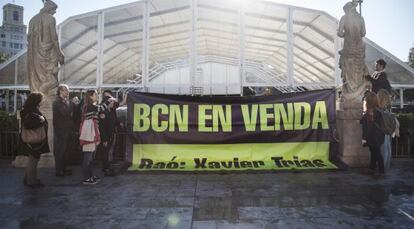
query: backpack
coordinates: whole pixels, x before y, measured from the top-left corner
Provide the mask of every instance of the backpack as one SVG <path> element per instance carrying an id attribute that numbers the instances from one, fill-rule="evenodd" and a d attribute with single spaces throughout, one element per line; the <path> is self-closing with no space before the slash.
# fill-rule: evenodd
<path id="1" fill-rule="evenodd" d="M 396 118 L 394 114 L 388 111 L 377 109 L 381 114 L 381 116 L 379 120 L 379 124 L 378 126 L 379 128 L 384 134 L 389 135 L 393 134 L 395 132 L 397 124 Z"/>

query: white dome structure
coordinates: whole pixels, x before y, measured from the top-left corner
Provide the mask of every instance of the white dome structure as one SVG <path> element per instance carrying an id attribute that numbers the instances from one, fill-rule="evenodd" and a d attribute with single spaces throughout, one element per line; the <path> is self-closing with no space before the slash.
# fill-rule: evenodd
<path id="1" fill-rule="evenodd" d="M 338 64 L 339 54 L 343 41 L 336 35 L 338 20 L 325 12 L 266 1 L 252 0 L 146 0 L 118 6 L 71 17 L 58 26 L 61 46 L 65 56 L 65 64 L 60 71 L 59 80 L 73 88 L 140 88 L 151 92 L 173 94 L 242 94 L 243 87 L 273 87 L 281 92 L 285 92 L 337 87 L 341 85 L 340 70 Z M 377 59 L 382 58 L 388 63 L 386 71 L 393 87 L 397 89 L 414 88 L 414 70 L 397 58 L 366 38 L 366 62 L 371 71 Z M 24 50 L 0 66 L 0 89 L 28 89 L 26 71 L 26 51 Z"/>

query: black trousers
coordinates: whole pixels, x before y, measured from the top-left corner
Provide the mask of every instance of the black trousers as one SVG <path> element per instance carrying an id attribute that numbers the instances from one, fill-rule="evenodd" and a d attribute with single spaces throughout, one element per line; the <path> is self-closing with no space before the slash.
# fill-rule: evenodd
<path id="1" fill-rule="evenodd" d="M 383 156 L 382 158 L 380 147 L 382 146 L 369 146 L 370 152 L 371 154 L 370 169 L 375 170 L 376 168 L 377 163 L 378 163 L 379 171 L 380 173 L 384 173 L 384 163 Z"/>
<path id="2" fill-rule="evenodd" d="M 109 169 L 109 153 L 111 149 L 112 143 L 113 145 L 114 138 L 112 138 L 105 147 L 103 144 L 103 142 L 101 142 L 98 146 L 98 150 L 97 148 L 99 155 L 100 153 L 101 158 L 102 168 L 103 170 L 108 169 Z"/>
<path id="3" fill-rule="evenodd" d="M 62 129 L 64 128 L 59 129 L 55 128 L 57 129 L 54 129 L 54 141 L 53 148 L 55 160 L 55 167 L 56 171 L 63 171 L 65 168 L 65 153 L 67 149 L 68 144 L 70 135 L 70 130 L 68 129 Z"/>

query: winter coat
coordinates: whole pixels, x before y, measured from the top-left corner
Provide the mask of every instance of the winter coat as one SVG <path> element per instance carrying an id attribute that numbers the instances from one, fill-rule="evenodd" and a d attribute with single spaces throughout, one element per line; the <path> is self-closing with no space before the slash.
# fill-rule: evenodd
<path id="1" fill-rule="evenodd" d="M 101 142 L 110 142 L 112 139 L 114 135 L 116 127 L 118 122 L 116 112 L 113 108 L 100 113 L 99 116 L 99 128 L 101 136 Z"/>
<path id="2" fill-rule="evenodd" d="M 374 116 L 373 120 L 369 120 L 368 115 L 367 113 L 364 114 L 360 122 L 362 125 L 363 134 L 362 139 L 366 140 L 368 146 L 379 146 L 383 144 L 384 142 L 385 134 L 380 130 L 379 125 L 381 117 L 381 113 L 376 109 L 374 111 Z"/>
<path id="3" fill-rule="evenodd" d="M 387 78 L 387 74 L 383 71 L 379 72 L 374 72 L 372 76 L 367 76 L 367 78 L 372 84 L 372 91 L 376 93 L 381 89 L 384 89 L 390 93 L 391 93 L 391 86 Z"/>
<path id="4" fill-rule="evenodd" d="M 65 129 L 69 131 L 72 130 L 74 125 L 72 117 L 72 112 L 74 108 L 74 104 L 73 104 L 69 102 L 65 102 L 62 98 L 58 97 L 57 97 L 52 106 L 53 114 L 53 125 L 54 129 Z"/>
<path id="5" fill-rule="evenodd" d="M 18 154 L 25 155 L 31 155 L 36 158 L 40 158 L 40 154 L 51 152 L 49 147 L 47 134 L 48 130 L 48 123 L 45 117 L 39 110 L 37 110 L 30 112 L 25 112 L 23 109 L 20 114 L 21 118 L 21 126 L 19 138 L 18 150 Z M 27 129 L 34 129 L 38 128 L 42 126 L 45 128 L 46 138 L 42 143 L 34 144 L 28 144 L 23 142 L 21 136 L 21 132 L 23 125 Z M 40 116 L 44 116 L 45 120 L 42 124 Z"/>

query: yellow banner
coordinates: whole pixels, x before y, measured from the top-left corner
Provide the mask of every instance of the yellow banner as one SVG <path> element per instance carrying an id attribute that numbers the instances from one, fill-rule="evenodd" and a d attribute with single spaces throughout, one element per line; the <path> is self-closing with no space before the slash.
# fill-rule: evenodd
<path id="1" fill-rule="evenodd" d="M 129 170 L 148 171 L 209 171 L 232 170 L 285 170 L 326 169 L 333 169 L 337 167 L 329 161 L 329 142 L 291 142 L 287 143 L 248 143 L 226 144 L 133 144 L 133 164 Z"/>

